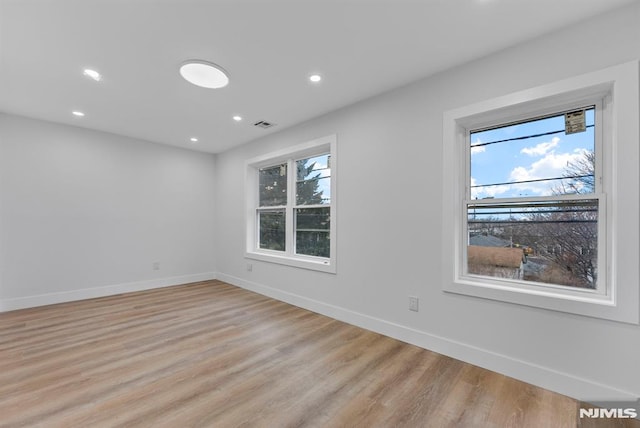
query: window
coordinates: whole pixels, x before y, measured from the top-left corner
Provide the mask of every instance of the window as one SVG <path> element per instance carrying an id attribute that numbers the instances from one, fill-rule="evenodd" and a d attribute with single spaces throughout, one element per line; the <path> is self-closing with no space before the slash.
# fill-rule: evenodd
<path id="1" fill-rule="evenodd" d="M 303 144 L 287 150 L 250 160 L 247 164 L 247 257 L 267 261 L 322 271 L 335 273 L 335 136 L 330 136 Z"/>
<path id="2" fill-rule="evenodd" d="M 330 212 L 331 196 L 331 156 L 329 152 L 318 156 L 296 160 L 296 199 L 294 208 L 295 254 L 330 258 L 330 232 L 331 216 Z"/>
<path id="3" fill-rule="evenodd" d="M 468 239 L 466 270 L 468 274 L 500 278 L 517 278 L 526 282 L 589 289 L 604 292 L 604 281 L 598 281 L 598 273 L 606 271 L 604 245 L 597 237 L 604 237 L 598 226 L 604 223 L 601 206 L 604 202 L 603 177 L 599 174 L 602 155 L 600 146 L 601 104 L 598 100 L 596 105 L 583 106 L 579 108 L 469 132 L 469 160 L 467 193 L 465 197 L 467 221 L 465 234 Z"/>
<path id="4" fill-rule="evenodd" d="M 257 218 L 259 238 L 259 248 L 285 252 L 286 246 L 286 207 L 288 202 L 287 191 L 288 184 L 287 169 L 287 163 L 259 169 L 258 177 L 259 185 L 259 201 L 257 211 Z"/>
<path id="5" fill-rule="evenodd" d="M 443 286 L 445 291 L 638 324 L 639 319 L 637 259 L 640 236 L 637 220 L 639 212 L 638 183 L 638 63 L 630 63 L 450 111 L 444 114 L 444 163 L 454 168 L 444 168 L 443 266 L 453 275 L 446 277 Z"/>

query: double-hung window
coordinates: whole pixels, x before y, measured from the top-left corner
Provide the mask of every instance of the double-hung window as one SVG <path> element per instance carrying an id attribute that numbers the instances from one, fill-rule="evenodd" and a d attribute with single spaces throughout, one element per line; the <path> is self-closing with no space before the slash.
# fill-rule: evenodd
<path id="1" fill-rule="evenodd" d="M 638 63 L 630 63 L 450 111 L 445 113 L 443 148 L 445 166 L 443 176 L 444 195 L 443 262 L 446 275 L 443 286 L 445 291 L 638 324 L 640 311 L 637 263 L 639 254 L 638 139 Z"/>
<path id="2" fill-rule="evenodd" d="M 518 279 L 527 284 L 581 288 L 604 293 L 606 264 L 605 230 L 600 230 L 606 222 L 605 213 L 606 200 L 603 192 L 604 182 L 601 172 L 603 153 L 601 145 L 602 101 L 595 100 L 593 105 L 576 104 L 567 111 L 557 111 L 515 122 L 470 130 L 467 149 L 468 171 L 465 196 L 467 249 L 465 259 L 466 274 L 481 277 Z"/>
<path id="3" fill-rule="evenodd" d="M 335 238 L 336 234 L 335 217 L 336 206 L 335 201 L 335 136 L 329 136 L 293 147 L 289 149 L 250 160 L 247 164 L 247 244 L 246 257 L 322 271 L 335 273 Z"/>

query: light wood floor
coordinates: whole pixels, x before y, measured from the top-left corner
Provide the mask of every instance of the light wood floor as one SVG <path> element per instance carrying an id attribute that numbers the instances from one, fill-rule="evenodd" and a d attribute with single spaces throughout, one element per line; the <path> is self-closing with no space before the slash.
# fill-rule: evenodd
<path id="1" fill-rule="evenodd" d="M 449 427 L 576 427 L 579 423 L 576 401 L 531 385 L 214 280 L 188 285 L 4 313 L 0 315 L 0 426 L 85 427 L 121 426 L 134 427 Z"/>

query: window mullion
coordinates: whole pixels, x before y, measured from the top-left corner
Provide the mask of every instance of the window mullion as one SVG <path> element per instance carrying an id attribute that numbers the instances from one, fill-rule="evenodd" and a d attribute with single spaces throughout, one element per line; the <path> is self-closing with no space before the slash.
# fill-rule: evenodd
<path id="1" fill-rule="evenodd" d="M 594 193 L 607 193 L 606 187 L 607 183 L 605 183 L 603 178 L 604 170 L 604 164 L 609 161 L 608 154 L 605 154 L 603 139 L 606 127 L 610 125 L 609 121 L 604 121 L 603 119 L 605 106 L 607 102 L 606 98 L 595 103 L 595 114 L 594 121 L 596 128 L 596 132 L 594 133 L 595 141 L 595 146 L 596 160 L 594 174 Z"/>
<path id="2" fill-rule="evenodd" d="M 288 172 L 287 183 L 288 188 L 287 191 L 288 199 L 287 197 L 286 220 L 286 253 L 290 255 L 295 255 L 295 218 L 294 214 L 296 199 L 296 175 L 295 163 L 293 159 L 289 159 L 287 162 L 287 168 Z"/>

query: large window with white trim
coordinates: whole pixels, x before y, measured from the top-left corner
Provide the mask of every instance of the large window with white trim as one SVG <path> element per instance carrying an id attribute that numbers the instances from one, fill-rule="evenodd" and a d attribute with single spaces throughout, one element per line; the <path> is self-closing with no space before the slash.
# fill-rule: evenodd
<path id="1" fill-rule="evenodd" d="M 329 136 L 282 151 L 250 160 L 247 166 L 247 257 L 273 262 L 328 272 L 335 272 L 335 136 Z"/>
<path id="2" fill-rule="evenodd" d="M 449 111 L 444 114 L 443 227 L 444 291 L 638 324 L 640 317 L 637 261 L 640 256 L 638 218 L 640 210 L 638 163 L 640 159 L 638 147 L 639 126 L 638 63 L 632 62 Z"/>

